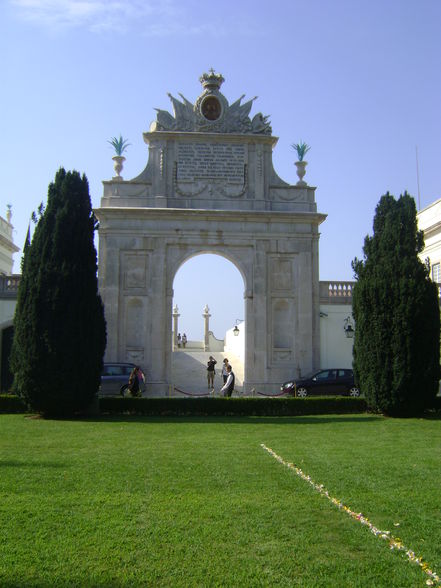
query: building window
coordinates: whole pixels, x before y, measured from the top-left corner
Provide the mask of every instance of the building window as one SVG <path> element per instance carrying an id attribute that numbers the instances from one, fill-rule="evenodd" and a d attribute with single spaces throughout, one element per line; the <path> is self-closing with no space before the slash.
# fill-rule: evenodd
<path id="1" fill-rule="evenodd" d="M 441 264 L 439 263 L 432 265 L 432 278 L 433 282 L 437 283 L 441 283 Z"/>

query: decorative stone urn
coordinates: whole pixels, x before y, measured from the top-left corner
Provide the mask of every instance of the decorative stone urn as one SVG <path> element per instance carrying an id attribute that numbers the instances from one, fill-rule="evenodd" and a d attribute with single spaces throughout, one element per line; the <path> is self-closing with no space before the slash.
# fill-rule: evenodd
<path id="1" fill-rule="evenodd" d="M 116 155 L 112 157 L 112 158 L 114 162 L 114 169 L 117 175 L 113 177 L 113 180 L 120 181 L 124 180 L 123 179 L 121 175 L 120 175 L 123 168 L 123 162 L 124 162 L 126 158 L 124 156 L 120 155 Z"/>
<path id="2" fill-rule="evenodd" d="M 299 180 L 296 185 L 299 186 L 305 186 L 308 184 L 304 181 L 303 180 L 304 175 L 305 177 L 307 161 L 301 160 L 303 161 L 296 161 L 295 163 L 297 170 L 297 174 L 299 178 Z"/>

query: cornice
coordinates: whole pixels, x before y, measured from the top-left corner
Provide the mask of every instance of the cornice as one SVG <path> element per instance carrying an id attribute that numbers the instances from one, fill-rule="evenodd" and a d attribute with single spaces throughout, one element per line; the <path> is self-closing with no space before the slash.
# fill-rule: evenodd
<path id="1" fill-rule="evenodd" d="M 105 207 L 94 209 L 94 212 L 98 218 L 106 218 L 111 219 L 120 218 L 130 220 L 148 219 L 149 220 L 167 220 L 171 218 L 175 220 L 221 221 L 248 222 L 258 223 L 265 222 L 320 224 L 327 218 L 327 214 L 312 212 L 258 211 L 226 210 L 191 209 L 169 208 Z"/>
<path id="2" fill-rule="evenodd" d="M 274 147 L 278 141 L 278 137 L 269 135 L 247 134 L 221 133 L 193 132 L 183 131 L 151 131 L 143 133 L 144 142 L 148 144 L 158 141 L 169 140 L 180 140 L 200 142 L 222 142 L 248 144 L 268 144 Z"/>
<path id="3" fill-rule="evenodd" d="M 441 233 L 441 220 L 421 230 L 423 230 L 425 238 L 426 237 L 430 237 L 437 233 Z"/>
<path id="4" fill-rule="evenodd" d="M 4 247 L 9 251 L 14 253 L 19 251 L 21 249 L 18 247 L 9 239 L 0 234 L 0 245 Z"/>

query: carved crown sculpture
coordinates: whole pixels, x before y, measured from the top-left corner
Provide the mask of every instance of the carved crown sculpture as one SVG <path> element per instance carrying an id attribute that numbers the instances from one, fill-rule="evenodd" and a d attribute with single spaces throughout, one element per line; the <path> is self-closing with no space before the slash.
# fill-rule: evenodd
<path id="1" fill-rule="evenodd" d="M 207 73 L 203 73 L 199 79 L 204 89 L 194 105 L 181 94 L 182 102 L 168 93 L 173 106 L 174 116 L 162 109 L 156 109 L 157 117 L 150 127 L 150 132 L 163 131 L 208 132 L 243 134 L 260 134 L 271 135 L 272 131 L 269 121 L 269 117 L 258 113 L 250 120 L 249 115 L 252 105 L 256 97 L 241 105 L 244 94 L 231 105 L 219 89 L 225 78 L 212 69 Z"/>
<path id="2" fill-rule="evenodd" d="M 221 74 L 216 74 L 212 67 L 208 73 L 203 73 L 199 79 L 204 89 L 210 90 L 215 89 L 219 90 L 220 87 L 225 80 Z"/>

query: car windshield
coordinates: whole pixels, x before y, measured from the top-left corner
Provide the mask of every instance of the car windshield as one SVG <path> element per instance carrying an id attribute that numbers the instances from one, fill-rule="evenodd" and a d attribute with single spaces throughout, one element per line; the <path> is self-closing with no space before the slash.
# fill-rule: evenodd
<path id="1" fill-rule="evenodd" d="M 339 377 L 348 377 L 352 376 L 352 370 L 337 370 L 323 369 L 319 370 L 311 371 L 305 374 L 298 377 L 293 377 L 291 381 L 305 380 L 309 380 L 315 377 L 320 380 L 325 379 L 332 377 L 336 377 L 336 370 Z"/>
<path id="2" fill-rule="evenodd" d="M 301 380 L 311 379 L 319 373 L 320 372 L 314 371 L 310 372 L 309 372 L 305 375 L 298 378 L 296 379 Z"/>

